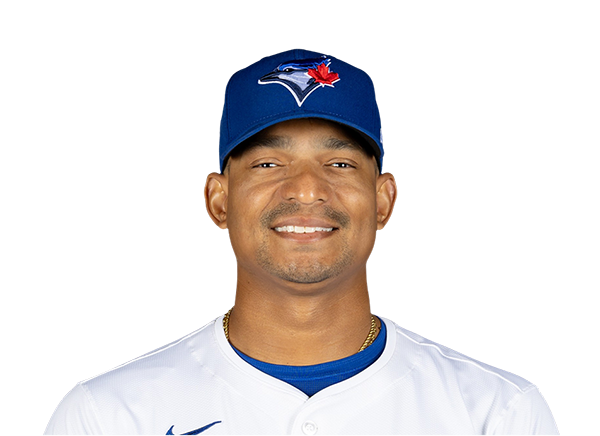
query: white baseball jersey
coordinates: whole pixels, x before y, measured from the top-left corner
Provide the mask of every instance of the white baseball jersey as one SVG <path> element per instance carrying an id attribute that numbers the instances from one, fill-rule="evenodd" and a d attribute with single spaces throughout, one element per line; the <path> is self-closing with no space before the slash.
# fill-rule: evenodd
<path id="1" fill-rule="evenodd" d="M 47 434 L 400 434 L 559 434 L 548 406 L 536 387 L 520 377 L 476 361 L 406 330 L 385 319 L 387 334 L 385 350 L 373 364 L 353 377 L 328 387 L 309 397 L 296 388 L 257 369 L 238 356 L 225 338 L 220 317 L 201 329 L 179 340 L 101 375 L 77 384 L 60 403 L 46 429 Z"/>

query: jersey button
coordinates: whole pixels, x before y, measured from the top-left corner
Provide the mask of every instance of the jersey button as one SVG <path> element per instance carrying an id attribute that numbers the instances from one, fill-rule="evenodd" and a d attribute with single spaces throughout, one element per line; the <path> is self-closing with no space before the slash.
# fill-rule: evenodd
<path id="1" fill-rule="evenodd" d="M 313 422 L 309 421 L 306 421 L 302 426 L 302 430 L 304 434 L 309 435 L 314 435 L 317 433 L 318 429 L 317 425 Z"/>

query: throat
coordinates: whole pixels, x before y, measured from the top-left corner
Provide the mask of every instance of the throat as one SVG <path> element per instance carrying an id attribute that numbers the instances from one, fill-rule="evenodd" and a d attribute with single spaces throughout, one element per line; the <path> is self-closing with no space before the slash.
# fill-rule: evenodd
<path id="1" fill-rule="evenodd" d="M 223 318 L 223 328 L 228 339 L 234 348 L 245 355 L 262 362 L 279 365 L 306 366 L 343 359 L 363 351 L 376 341 L 381 328 L 381 321 L 368 312 L 360 314 L 346 313 L 344 317 L 328 316 L 324 314 L 316 314 L 306 319 L 291 319 L 275 315 L 268 319 L 257 319 L 255 314 L 247 314 L 237 305 Z"/>

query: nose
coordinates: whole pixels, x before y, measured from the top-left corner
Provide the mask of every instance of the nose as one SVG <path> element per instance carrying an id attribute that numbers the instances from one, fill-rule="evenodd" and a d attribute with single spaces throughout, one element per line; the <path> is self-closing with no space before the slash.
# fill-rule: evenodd
<path id="1" fill-rule="evenodd" d="M 300 167 L 290 170 L 291 172 L 281 186 L 281 194 L 283 198 L 289 201 L 294 200 L 307 205 L 319 202 L 327 202 L 331 196 L 331 186 L 323 174 L 319 173 L 318 169 L 313 168 L 309 165 L 304 165 Z"/>

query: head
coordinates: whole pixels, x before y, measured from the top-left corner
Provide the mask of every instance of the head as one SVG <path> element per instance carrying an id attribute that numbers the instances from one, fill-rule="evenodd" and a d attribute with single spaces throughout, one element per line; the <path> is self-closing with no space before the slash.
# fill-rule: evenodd
<path id="1" fill-rule="evenodd" d="M 213 173 L 208 176 L 205 192 L 207 209 L 212 219 L 219 227 L 228 229 L 238 264 L 238 271 L 266 281 L 271 280 L 289 284 L 312 285 L 327 283 L 364 273 L 367 261 L 374 244 L 376 231 L 384 227 L 390 217 L 396 197 L 396 189 L 393 175 L 381 173 L 382 146 L 369 135 L 346 122 L 315 115 L 315 106 L 309 107 L 312 90 L 290 97 L 288 87 L 279 86 L 279 100 L 262 104 L 278 105 L 277 101 L 287 99 L 297 106 L 291 119 L 289 113 L 278 121 L 259 128 L 250 126 L 251 135 L 241 135 L 243 140 L 224 141 L 224 136 L 231 136 L 231 132 L 223 132 L 223 127 L 232 124 L 228 121 L 222 121 L 221 174 Z M 259 76 L 274 81 L 279 75 L 274 73 Z M 292 65 L 297 67 L 314 61 L 309 59 Z M 282 74 L 296 72 L 287 65 Z M 319 78 L 328 75 L 322 66 Z M 230 102 L 226 99 L 225 120 Z M 309 110 L 298 110 L 304 104 Z M 316 103 L 323 110 L 323 101 Z M 327 91 L 314 88 L 315 93 Z"/>

